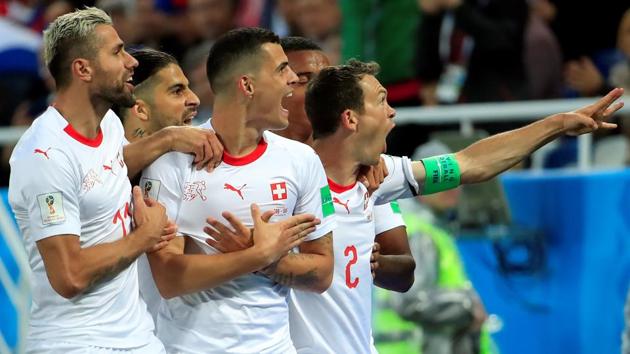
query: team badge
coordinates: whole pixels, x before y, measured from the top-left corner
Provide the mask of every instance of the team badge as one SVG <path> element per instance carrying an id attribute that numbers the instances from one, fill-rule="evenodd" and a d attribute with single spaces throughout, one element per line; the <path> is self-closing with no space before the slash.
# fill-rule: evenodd
<path id="1" fill-rule="evenodd" d="M 195 181 L 191 182 L 185 184 L 184 191 L 183 201 L 191 201 L 199 197 L 202 201 L 206 201 L 207 197 L 203 194 L 206 189 L 206 185 L 205 181 Z"/>
<path id="2" fill-rule="evenodd" d="M 321 188 L 320 189 L 320 195 L 322 203 L 322 213 L 323 217 L 326 217 L 335 213 L 335 210 L 332 197 L 331 194 L 330 189 L 331 188 L 327 185 Z"/>
<path id="3" fill-rule="evenodd" d="M 272 197 L 273 200 L 283 200 L 287 199 L 288 195 L 288 191 L 286 186 L 286 182 L 279 182 L 277 183 L 271 183 L 270 185 Z"/>
<path id="4" fill-rule="evenodd" d="M 142 177 L 139 185 L 142 190 L 144 198 L 151 198 L 158 201 L 161 184 L 159 180 Z"/>
<path id="5" fill-rule="evenodd" d="M 63 198 L 61 192 L 54 192 L 38 195 L 37 197 L 41 215 L 43 225 L 60 223 L 65 221 L 65 213 L 63 207 Z"/>

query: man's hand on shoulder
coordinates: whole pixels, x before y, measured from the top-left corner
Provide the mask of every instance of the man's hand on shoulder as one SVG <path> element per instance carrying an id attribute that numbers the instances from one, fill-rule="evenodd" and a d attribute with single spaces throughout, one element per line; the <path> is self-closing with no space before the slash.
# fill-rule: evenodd
<path id="1" fill-rule="evenodd" d="M 209 173 L 220 164 L 223 154 L 223 145 L 213 130 L 195 127 L 181 126 L 173 126 L 164 128 L 167 133 L 170 140 L 170 150 L 180 152 L 193 154 L 195 157 L 193 161 L 198 170 L 205 168 Z"/>

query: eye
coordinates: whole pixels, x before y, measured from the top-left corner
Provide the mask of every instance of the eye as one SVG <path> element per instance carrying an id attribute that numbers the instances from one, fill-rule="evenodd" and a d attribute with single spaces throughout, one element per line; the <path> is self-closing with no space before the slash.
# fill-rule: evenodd
<path id="1" fill-rule="evenodd" d="M 299 75 L 298 78 L 298 83 L 302 85 L 306 84 L 310 81 L 310 77 L 307 75 Z"/>

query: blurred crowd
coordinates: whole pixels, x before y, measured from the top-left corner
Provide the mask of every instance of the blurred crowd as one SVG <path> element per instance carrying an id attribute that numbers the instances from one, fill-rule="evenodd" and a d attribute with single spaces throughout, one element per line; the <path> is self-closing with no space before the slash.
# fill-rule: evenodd
<path id="1" fill-rule="evenodd" d="M 630 10 L 624 1 L 520 0 L 29 0 L 0 0 L 0 126 L 27 125 L 50 104 L 52 81 L 41 64 L 40 53 L 43 29 L 59 15 L 84 6 L 96 6 L 109 12 L 120 35 L 129 47 L 149 46 L 173 54 L 181 63 L 193 89 L 201 100 L 199 119 L 204 120 L 211 114 L 213 97 L 205 75 L 205 56 L 217 37 L 233 28 L 241 26 L 258 26 L 271 29 L 281 36 L 298 35 L 312 38 L 326 50 L 334 65 L 350 58 L 378 61 L 382 68 L 379 79 L 386 85 L 392 106 L 436 105 L 463 102 L 484 102 L 600 95 L 613 85 L 630 89 Z M 410 155 L 419 139 L 432 129 L 413 127 L 393 131 L 390 137 L 391 154 Z M 3 148 L 0 184 L 7 185 L 9 148 Z M 504 130 L 505 126 L 491 127 L 487 130 Z M 410 133 L 415 139 L 404 139 Z"/>

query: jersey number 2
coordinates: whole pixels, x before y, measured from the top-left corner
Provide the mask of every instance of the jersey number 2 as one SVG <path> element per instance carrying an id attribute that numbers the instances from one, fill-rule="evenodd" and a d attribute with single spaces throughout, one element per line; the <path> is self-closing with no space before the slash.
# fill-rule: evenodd
<path id="1" fill-rule="evenodd" d="M 357 263 L 358 257 L 357 249 L 354 245 L 350 245 L 345 248 L 344 254 L 346 257 L 351 256 L 346 266 L 345 271 L 345 281 L 347 286 L 352 289 L 357 287 L 359 283 L 359 278 L 356 276 L 353 280 L 351 273 L 351 267 Z"/>

